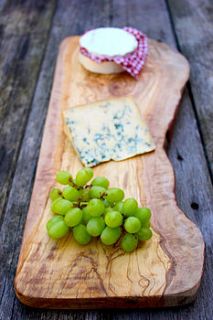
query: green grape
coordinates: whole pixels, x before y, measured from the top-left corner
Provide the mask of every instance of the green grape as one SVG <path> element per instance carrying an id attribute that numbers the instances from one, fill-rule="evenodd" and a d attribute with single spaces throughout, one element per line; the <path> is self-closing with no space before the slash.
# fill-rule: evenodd
<path id="1" fill-rule="evenodd" d="M 146 221 L 146 222 L 141 223 L 142 227 L 145 228 L 150 228 L 151 224 L 150 221 Z"/>
<path id="2" fill-rule="evenodd" d="M 117 242 L 121 235 L 121 228 L 119 227 L 115 228 L 111 228 L 107 226 L 103 231 L 100 238 L 103 244 L 107 245 L 111 245 Z"/>
<path id="3" fill-rule="evenodd" d="M 95 237 L 99 236 L 102 232 L 105 226 L 104 219 L 100 217 L 96 217 L 91 219 L 90 219 L 88 223 L 86 229 L 87 227 L 87 231 L 91 236 Z"/>
<path id="4" fill-rule="evenodd" d="M 86 207 L 82 209 L 83 214 L 82 223 L 87 224 L 88 222 L 92 217 L 88 212 L 87 208 Z"/>
<path id="5" fill-rule="evenodd" d="M 118 188 L 109 188 L 107 191 L 107 195 L 106 197 L 107 201 L 111 203 L 120 202 L 124 197 L 124 193 L 122 189 Z"/>
<path id="6" fill-rule="evenodd" d="M 90 189 L 86 188 L 86 189 L 79 190 L 80 194 L 81 201 L 88 202 L 90 199 L 90 194 L 89 196 Z"/>
<path id="7" fill-rule="evenodd" d="M 151 214 L 151 210 L 148 208 L 138 208 L 136 211 L 135 215 L 141 222 L 142 226 L 147 227 L 149 227 L 150 223 L 148 222 L 150 222 Z"/>
<path id="8" fill-rule="evenodd" d="M 72 179 L 72 178 L 71 174 L 67 171 L 59 171 L 58 173 L 57 171 L 56 177 L 56 181 L 60 183 L 61 184 L 65 185 L 69 184 L 69 183 Z"/>
<path id="9" fill-rule="evenodd" d="M 115 206 L 114 205 L 113 209 L 122 213 L 123 205 L 124 202 L 122 201 L 118 202 L 117 202 Z"/>
<path id="10" fill-rule="evenodd" d="M 60 190 L 61 189 L 56 188 L 52 188 L 50 192 L 49 196 L 52 201 L 56 200 L 56 199 L 61 197 L 62 193 Z"/>
<path id="11" fill-rule="evenodd" d="M 65 199 L 59 198 L 57 199 L 52 202 L 51 209 L 53 213 L 58 214 L 65 215 L 67 211 L 71 209 L 73 206 L 73 204 L 69 201 Z"/>
<path id="12" fill-rule="evenodd" d="M 90 169 L 88 168 L 84 168 L 78 171 L 76 176 L 75 183 L 78 187 L 82 187 L 87 184 L 90 179 L 92 178 L 91 173 L 86 169 Z"/>
<path id="13" fill-rule="evenodd" d="M 63 191 L 57 188 L 53 188 L 50 192 L 49 196 L 52 201 L 51 208 L 52 212 L 58 215 L 49 220 L 46 225 L 47 231 L 50 237 L 54 239 L 59 239 L 68 233 L 69 227 L 73 227 L 73 238 L 80 244 L 86 244 L 90 242 L 91 238 L 100 236 L 101 242 L 106 245 L 111 245 L 116 243 L 121 236 L 123 229 L 127 232 L 120 242 L 121 248 L 126 252 L 130 252 L 137 248 L 138 241 L 149 240 L 152 236 L 152 232 L 150 225 L 151 212 L 149 208 L 139 208 L 136 199 L 132 198 L 124 199 L 124 191 L 119 188 L 109 188 L 110 181 L 104 176 L 95 177 L 89 185 L 88 182 L 93 178 L 93 170 L 90 168 L 83 168 L 78 171 L 74 180 L 68 171 L 59 171 L 56 175 L 56 181 L 66 186 Z M 123 223 L 124 215 L 126 220 Z"/>
<path id="14" fill-rule="evenodd" d="M 94 186 L 90 189 L 89 196 L 90 194 L 90 198 L 95 198 L 99 199 L 100 198 L 105 194 L 106 190 L 106 189 L 100 186 Z"/>
<path id="15" fill-rule="evenodd" d="M 114 228 L 122 225 L 123 218 L 120 212 L 118 211 L 110 211 L 112 212 L 108 212 L 105 216 L 105 221 L 106 225 L 112 228 Z"/>
<path id="16" fill-rule="evenodd" d="M 94 186 L 98 186 L 102 187 L 106 189 L 109 187 L 109 180 L 105 177 L 96 177 L 92 182 L 91 184 Z"/>
<path id="17" fill-rule="evenodd" d="M 87 173 L 91 180 L 91 177 L 92 179 L 94 172 L 93 174 L 93 169 L 88 167 L 84 168 L 84 169 Z"/>
<path id="18" fill-rule="evenodd" d="M 55 239 L 59 239 L 63 237 L 68 233 L 69 229 L 69 228 L 63 220 L 51 224 L 49 224 L 48 230 L 48 234 L 50 238 Z"/>
<path id="19" fill-rule="evenodd" d="M 63 193 L 63 197 L 68 200 L 71 201 L 78 201 L 80 197 L 80 193 L 79 190 L 75 189 L 74 187 L 68 186 L 64 188 Z"/>
<path id="20" fill-rule="evenodd" d="M 106 208 L 110 207 L 110 203 L 105 199 L 103 199 L 103 202 Z"/>
<path id="21" fill-rule="evenodd" d="M 152 230 L 149 228 L 141 228 L 137 234 L 138 234 L 139 240 L 143 241 L 145 240 L 149 240 L 152 236 Z"/>
<path id="22" fill-rule="evenodd" d="M 131 252 L 135 250 L 137 248 L 138 240 L 137 236 L 132 234 L 126 233 L 121 242 L 121 248 L 126 252 Z"/>
<path id="23" fill-rule="evenodd" d="M 105 207 L 103 203 L 100 199 L 91 199 L 88 203 L 87 207 L 86 207 L 88 212 L 92 217 L 96 217 L 102 215 L 104 213 L 105 209 Z"/>
<path id="24" fill-rule="evenodd" d="M 47 230 L 48 230 L 56 223 L 60 221 L 63 221 L 64 220 L 62 216 L 58 215 L 53 217 L 49 220 L 48 221 L 46 225 Z"/>
<path id="25" fill-rule="evenodd" d="M 85 225 L 80 224 L 76 226 L 73 229 L 73 236 L 76 241 L 77 242 L 82 245 L 86 245 L 87 244 L 91 241 L 91 237 L 88 233 Z"/>
<path id="26" fill-rule="evenodd" d="M 111 212 L 114 211 L 114 208 L 110 207 L 106 207 L 108 208 L 105 208 L 105 213 Z"/>
<path id="27" fill-rule="evenodd" d="M 64 220 L 66 224 L 70 227 L 73 227 L 77 225 L 81 222 L 83 214 L 81 209 L 77 208 L 74 208 L 70 210 L 66 213 Z"/>
<path id="28" fill-rule="evenodd" d="M 138 209 L 138 205 L 137 201 L 133 198 L 129 198 L 125 200 L 123 204 L 122 213 L 126 216 L 130 216 L 134 215 L 137 209 Z"/>
<path id="29" fill-rule="evenodd" d="M 136 233 L 140 230 L 141 226 L 141 223 L 139 219 L 135 217 L 131 216 L 132 217 L 129 217 L 125 220 L 124 227 L 127 232 L 132 233 Z"/>

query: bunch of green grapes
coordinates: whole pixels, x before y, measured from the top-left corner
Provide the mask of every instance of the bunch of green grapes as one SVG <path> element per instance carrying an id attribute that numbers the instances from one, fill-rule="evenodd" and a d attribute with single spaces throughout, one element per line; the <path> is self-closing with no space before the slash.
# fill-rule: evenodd
<path id="1" fill-rule="evenodd" d="M 47 229 L 49 237 L 56 239 L 60 239 L 66 235 L 71 231 L 75 240 L 81 245 L 85 245 L 89 243 L 93 237 L 99 237 L 101 242 L 105 245 L 113 245 L 117 242 L 125 252 L 131 252 L 137 248 L 139 241 L 149 240 L 152 236 L 152 232 L 150 228 L 150 224 L 151 212 L 149 208 L 139 207 L 137 201 L 133 198 L 124 199 L 124 191 L 119 188 L 109 188 L 109 180 L 105 177 L 96 177 L 88 184 L 93 177 L 93 170 L 90 168 L 82 168 L 77 174 L 74 179 L 68 171 L 59 171 L 56 176 L 56 181 L 64 186 L 63 191 L 57 188 L 53 188 L 50 193 L 51 205 L 51 210 L 54 215 L 47 223 Z"/>

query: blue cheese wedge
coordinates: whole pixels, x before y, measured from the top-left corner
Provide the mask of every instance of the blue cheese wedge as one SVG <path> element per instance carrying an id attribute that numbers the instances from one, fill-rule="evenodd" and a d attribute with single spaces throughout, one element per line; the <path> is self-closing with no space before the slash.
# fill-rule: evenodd
<path id="1" fill-rule="evenodd" d="M 155 146 L 146 124 L 141 118 L 136 105 L 131 97 L 122 97 L 124 98 L 111 99 L 81 106 L 72 107 L 64 112 L 65 127 L 65 131 L 80 159 L 85 166 L 92 167 L 100 163 L 111 160 L 118 161 L 132 157 L 136 155 L 146 153 L 154 150 Z"/>

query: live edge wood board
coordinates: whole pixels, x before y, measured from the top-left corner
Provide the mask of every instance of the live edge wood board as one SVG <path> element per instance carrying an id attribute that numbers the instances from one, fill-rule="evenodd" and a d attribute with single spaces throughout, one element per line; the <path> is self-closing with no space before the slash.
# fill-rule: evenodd
<path id="1" fill-rule="evenodd" d="M 125 73 L 118 75 L 103 76 L 90 73 L 83 69 L 78 60 L 78 37 L 71 37 L 64 40 L 60 48 L 48 113 L 32 197 L 26 223 L 22 246 L 15 279 L 15 288 L 17 296 L 23 303 L 33 307 L 64 308 L 100 308 L 159 307 L 186 304 L 194 299 L 199 286 L 203 268 L 204 252 L 204 243 L 200 231 L 184 214 L 177 206 L 174 193 L 175 183 L 173 170 L 164 149 L 166 133 L 174 119 L 183 88 L 189 76 L 189 66 L 184 57 L 164 44 L 149 39 L 149 56 L 139 80 L 135 80 Z M 156 151 L 119 162 L 110 161 L 94 168 L 95 175 L 106 175 L 114 186 L 122 187 L 125 191 L 126 196 L 133 196 L 143 205 L 152 208 L 152 225 L 154 234 L 152 238 L 131 254 L 125 254 L 117 247 L 105 247 L 95 240 L 85 247 L 77 245 L 71 235 L 64 239 L 56 242 L 48 238 L 45 227 L 47 220 L 51 217 L 48 195 L 51 188 L 55 183 L 55 172 L 60 169 L 70 170 L 74 175 L 81 166 L 80 162 L 63 131 L 62 111 L 69 107 L 113 97 L 119 97 L 125 95 L 133 96 L 140 110 L 142 116 L 147 122 L 156 145 Z"/>

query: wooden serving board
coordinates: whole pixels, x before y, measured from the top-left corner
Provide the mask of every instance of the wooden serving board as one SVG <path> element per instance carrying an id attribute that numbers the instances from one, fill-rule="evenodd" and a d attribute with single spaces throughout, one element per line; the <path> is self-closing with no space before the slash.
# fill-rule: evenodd
<path id="1" fill-rule="evenodd" d="M 139 80 L 135 80 L 125 73 L 118 75 L 103 76 L 90 73 L 83 69 L 78 60 L 78 37 L 71 37 L 64 40 L 60 49 L 49 108 L 33 192 L 26 223 L 22 246 L 15 281 L 15 288 L 17 296 L 22 303 L 35 307 L 61 308 L 158 307 L 186 304 L 193 300 L 199 286 L 203 268 L 204 252 L 204 244 L 200 231 L 184 214 L 177 206 L 174 193 L 175 183 L 173 170 L 164 149 L 166 133 L 173 120 L 181 96 L 181 92 L 189 76 L 189 66 L 184 57 L 163 44 L 149 39 L 149 56 Z M 153 213 L 152 219 L 153 237 L 134 252 L 126 255 L 118 247 L 105 247 L 95 240 L 85 247 L 77 245 L 70 235 L 66 238 L 56 242 L 48 238 L 45 226 L 51 215 L 48 194 L 53 185 L 56 171 L 62 168 L 75 174 L 81 165 L 63 131 L 62 109 L 111 97 L 124 95 L 133 96 L 140 110 L 142 117 L 146 119 L 157 147 L 154 152 L 119 162 L 111 161 L 95 167 L 95 175 L 106 175 L 114 186 L 122 187 L 125 191 L 126 196 L 133 196 L 143 205 L 151 208 Z"/>

